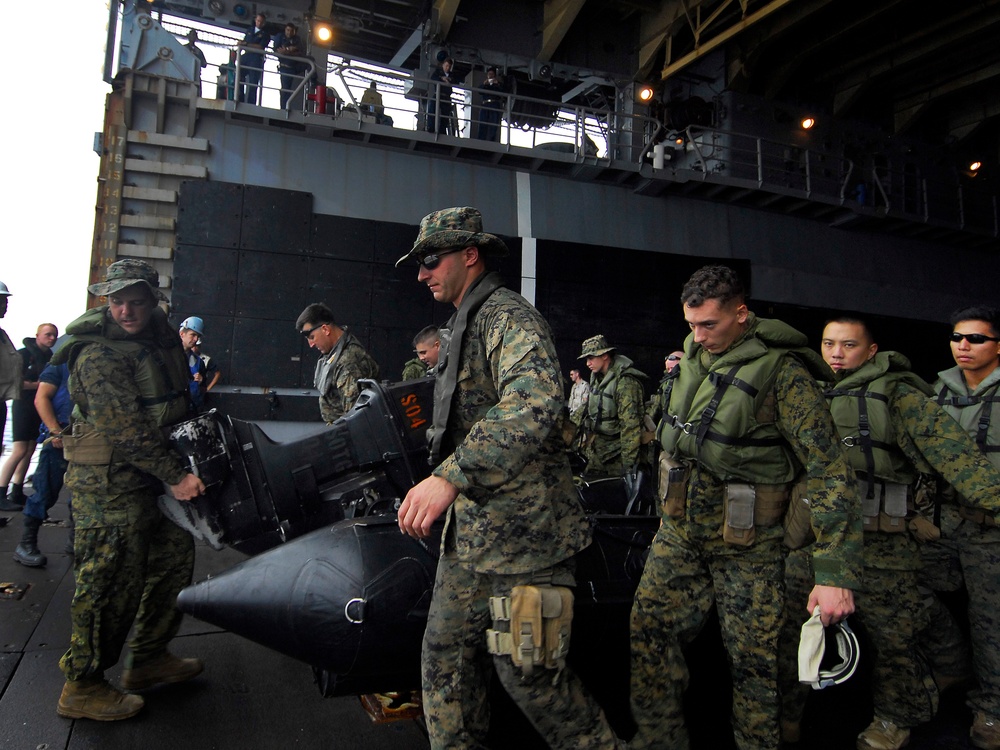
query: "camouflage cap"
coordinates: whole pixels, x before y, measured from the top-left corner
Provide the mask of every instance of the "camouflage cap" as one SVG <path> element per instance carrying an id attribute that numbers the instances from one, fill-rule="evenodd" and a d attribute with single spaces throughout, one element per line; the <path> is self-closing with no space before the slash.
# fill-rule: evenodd
<path id="1" fill-rule="evenodd" d="M 581 359 L 592 356 L 598 356 L 615 350 L 615 347 L 611 346 L 604 335 L 599 334 L 583 341 L 582 353 L 577 357 Z"/>
<path id="2" fill-rule="evenodd" d="M 118 261 L 108 266 L 105 281 L 88 286 L 88 291 L 96 296 L 107 296 L 126 288 L 140 283 L 145 284 L 159 301 L 167 301 L 167 297 L 158 289 L 158 273 L 153 267 L 144 261 L 130 258 Z"/>
<path id="3" fill-rule="evenodd" d="M 493 255 L 504 256 L 508 253 L 508 248 L 499 237 L 482 231 L 482 213 L 475 207 L 452 207 L 433 212 L 422 219 L 418 236 L 411 250 L 396 262 L 397 267 L 407 260 L 430 250 L 471 246 L 476 246 Z"/>

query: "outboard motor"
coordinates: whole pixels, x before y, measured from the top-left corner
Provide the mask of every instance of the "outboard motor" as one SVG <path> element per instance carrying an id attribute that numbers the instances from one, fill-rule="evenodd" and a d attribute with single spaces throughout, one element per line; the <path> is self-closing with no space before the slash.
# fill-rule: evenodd
<path id="1" fill-rule="evenodd" d="M 218 549 L 224 543 L 248 554 L 255 554 L 310 531 L 343 519 L 395 512 L 409 488 L 429 474 L 425 434 L 432 417 L 434 380 L 429 378 L 386 385 L 362 380 L 363 389 L 354 408 L 331 425 L 297 424 L 298 435 L 283 442 L 271 438 L 258 423 L 222 417 L 212 412 L 173 427 L 170 442 L 208 486 L 206 496 L 191 502 L 179 502 L 167 496 L 161 500 L 161 507 L 174 521 Z"/>

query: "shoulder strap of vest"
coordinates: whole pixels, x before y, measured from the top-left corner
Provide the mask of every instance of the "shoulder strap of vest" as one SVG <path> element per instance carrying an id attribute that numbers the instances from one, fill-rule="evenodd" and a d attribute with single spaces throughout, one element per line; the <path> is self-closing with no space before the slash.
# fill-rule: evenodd
<path id="1" fill-rule="evenodd" d="M 712 431 L 709 427 L 715 416 L 718 407 L 726 390 L 731 386 L 735 387 L 747 394 L 754 400 L 760 391 L 751 384 L 735 376 L 743 364 L 738 364 L 725 373 L 717 372 L 710 372 L 707 379 L 716 389 L 709 403 L 703 411 L 696 433 L 696 444 L 699 448 L 706 439 L 729 445 L 756 446 L 765 446 L 780 445 L 783 441 L 779 438 L 761 438 L 731 437 Z"/>
<path id="2" fill-rule="evenodd" d="M 832 389 L 824 391 L 824 395 L 829 399 L 836 397 L 851 397 L 857 399 L 859 434 L 856 438 L 852 436 L 845 436 L 841 439 L 847 446 L 859 445 L 864 456 L 868 481 L 867 499 L 874 499 L 875 477 L 874 447 L 889 451 L 893 446 L 882 441 L 872 440 L 867 399 L 873 399 L 888 404 L 889 400 L 886 394 L 868 391 L 868 384 L 864 384 L 860 390 Z"/>
<path id="3" fill-rule="evenodd" d="M 992 405 L 1000 401 L 1000 396 L 996 396 L 1000 381 L 998 381 L 983 394 L 947 397 L 949 390 L 947 386 L 943 384 L 937 398 L 937 404 L 944 406 L 950 406 L 962 408 L 982 403 L 984 407 L 980 413 L 975 441 L 981 452 L 985 453 L 1000 452 L 1000 445 L 993 446 L 988 444 L 988 433 L 991 420 Z"/>

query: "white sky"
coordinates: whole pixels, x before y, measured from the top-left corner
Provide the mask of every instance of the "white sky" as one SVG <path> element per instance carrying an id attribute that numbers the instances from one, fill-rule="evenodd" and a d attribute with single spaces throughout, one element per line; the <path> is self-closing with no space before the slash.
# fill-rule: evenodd
<path id="1" fill-rule="evenodd" d="M 0 63 L 7 72 L 0 80 L 0 100 L 6 102 L 0 127 L 6 147 L 4 196 L 0 200 L 0 219 L 6 235 L 0 254 L 0 278 L 12 291 L 7 315 L 0 324 L 17 346 L 43 322 L 55 323 L 62 333 L 67 323 L 85 311 L 99 161 L 93 149 L 94 133 L 102 129 L 105 93 L 110 89 L 102 80 L 107 10 L 104 2 L 56 0 L 46 5 L 44 13 L 34 13 L 35 23 L 19 26 L 0 47 Z M 68 32 L 57 36 L 43 26 L 58 22 Z M 26 4 L 21 10 L 36 8 Z"/>

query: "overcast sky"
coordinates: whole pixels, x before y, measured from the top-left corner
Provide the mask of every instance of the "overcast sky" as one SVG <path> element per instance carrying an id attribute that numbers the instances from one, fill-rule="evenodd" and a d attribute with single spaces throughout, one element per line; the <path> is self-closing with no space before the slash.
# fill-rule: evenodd
<path id="1" fill-rule="evenodd" d="M 0 278 L 12 291 L 8 313 L 0 324 L 19 348 L 23 337 L 33 336 L 39 323 L 52 322 L 61 330 L 85 309 L 99 160 L 93 149 L 94 134 L 102 129 L 105 94 L 111 89 L 102 80 L 107 9 L 103 1 L 54 0 L 35 16 L 36 21 L 61 19 L 72 33 L 54 36 L 39 23 L 28 24 L 7 35 L 0 51 L 4 75 L 0 84 L 0 99 L 5 102 L 2 129 L 7 150 L 4 160 L 6 179 L 0 209 L 5 236 L 0 257 Z M 22 8 L 40 11 L 40 6 L 27 5 Z"/>

